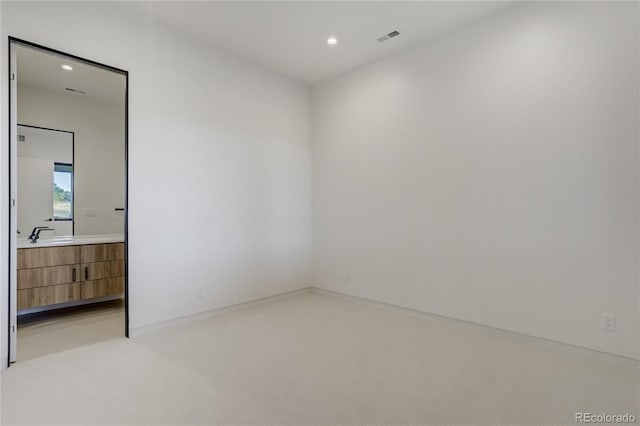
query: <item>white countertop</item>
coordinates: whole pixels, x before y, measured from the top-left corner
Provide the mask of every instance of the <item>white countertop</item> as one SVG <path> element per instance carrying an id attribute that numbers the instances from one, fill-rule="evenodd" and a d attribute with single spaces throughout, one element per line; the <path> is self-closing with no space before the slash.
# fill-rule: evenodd
<path id="1" fill-rule="evenodd" d="M 31 243 L 31 241 L 27 239 L 17 239 L 17 248 L 31 248 L 48 247 L 74 245 L 97 244 L 111 243 L 124 242 L 124 235 L 120 234 L 110 234 L 106 235 L 92 235 L 72 236 L 42 237 L 35 243 Z"/>

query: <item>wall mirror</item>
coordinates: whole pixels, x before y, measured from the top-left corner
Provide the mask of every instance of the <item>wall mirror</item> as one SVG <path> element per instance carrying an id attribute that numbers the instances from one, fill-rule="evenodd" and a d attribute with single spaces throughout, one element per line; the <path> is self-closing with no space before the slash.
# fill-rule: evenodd
<path id="1" fill-rule="evenodd" d="M 17 225 L 21 235 L 39 225 L 47 226 L 55 230 L 56 235 L 73 235 L 74 211 L 73 207 L 74 181 L 73 167 L 74 161 L 74 136 L 72 132 L 45 129 L 28 126 L 18 126 L 18 150 L 17 154 L 18 192 L 21 207 Z"/>

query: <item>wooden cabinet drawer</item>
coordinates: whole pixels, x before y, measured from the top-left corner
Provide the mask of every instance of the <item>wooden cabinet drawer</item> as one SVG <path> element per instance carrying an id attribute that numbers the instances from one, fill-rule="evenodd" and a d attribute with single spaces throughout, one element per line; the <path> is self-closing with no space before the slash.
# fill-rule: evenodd
<path id="1" fill-rule="evenodd" d="M 91 263 L 86 263 L 81 265 L 81 281 L 88 281 L 109 278 L 124 276 L 124 260 L 113 260 L 115 261 L 110 261 Z"/>
<path id="2" fill-rule="evenodd" d="M 80 300 L 80 283 L 72 283 L 70 284 L 54 285 L 43 287 L 32 288 L 23 290 L 18 290 L 18 309 L 22 309 L 75 301 Z"/>
<path id="3" fill-rule="evenodd" d="M 81 285 L 81 298 L 84 299 L 119 294 L 124 292 L 124 277 L 118 277 L 114 278 L 110 278 L 90 281 L 83 282 Z"/>
<path id="4" fill-rule="evenodd" d="M 80 255 L 83 263 L 90 263 L 124 259 L 124 243 L 112 243 L 110 244 L 84 245 L 80 247 L 81 254 Z"/>
<path id="5" fill-rule="evenodd" d="M 30 302 L 30 292 L 27 288 L 23 290 L 17 290 L 17 309 L 19 310 L 29 308 L 31 307 Z"/>
<path id="6" fill-rule="evenodd" d="M 64 265 L 60 266 L 41 268 L 25 269 L 17 271 L 17 289 L 20 290 L 30 288 L 47 286 L 71 283 L 80 281 L 80 265 Z"/>
<path id="7" fill-rule="evenodd" d="M 63 247 L 54 247 L 32 248 L 18 249 L 17 266 L 18 270 L 25 269 L 76 264 L 80 263 L 80 251 L 79 246 L 65 246 Z"/>

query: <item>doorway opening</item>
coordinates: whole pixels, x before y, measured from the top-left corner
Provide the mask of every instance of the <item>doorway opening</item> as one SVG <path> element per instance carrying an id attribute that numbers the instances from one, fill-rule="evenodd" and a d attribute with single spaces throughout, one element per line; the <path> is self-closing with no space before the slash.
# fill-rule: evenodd
<path id="1" fill-rule="evenodd" d="M 128 71 L 9 36 L 9 198 L 8 364 L 19 361 L 119 337 L 129 337 L 128 268 Z"/>

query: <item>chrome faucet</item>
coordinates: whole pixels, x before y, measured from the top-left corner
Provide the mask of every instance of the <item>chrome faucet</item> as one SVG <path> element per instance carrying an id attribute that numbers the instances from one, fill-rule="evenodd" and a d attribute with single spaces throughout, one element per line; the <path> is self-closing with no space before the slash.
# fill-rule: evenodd
<path id="1" fill-rule="evenodd" d="M 31 234 L 28 239 L 30 239 L 32 244 L 37 242 L 37 241 L 40 237 L 40 232 L 43 231 L 53 231 L 56 229 L 45 227 L 34 227 Z"/>

